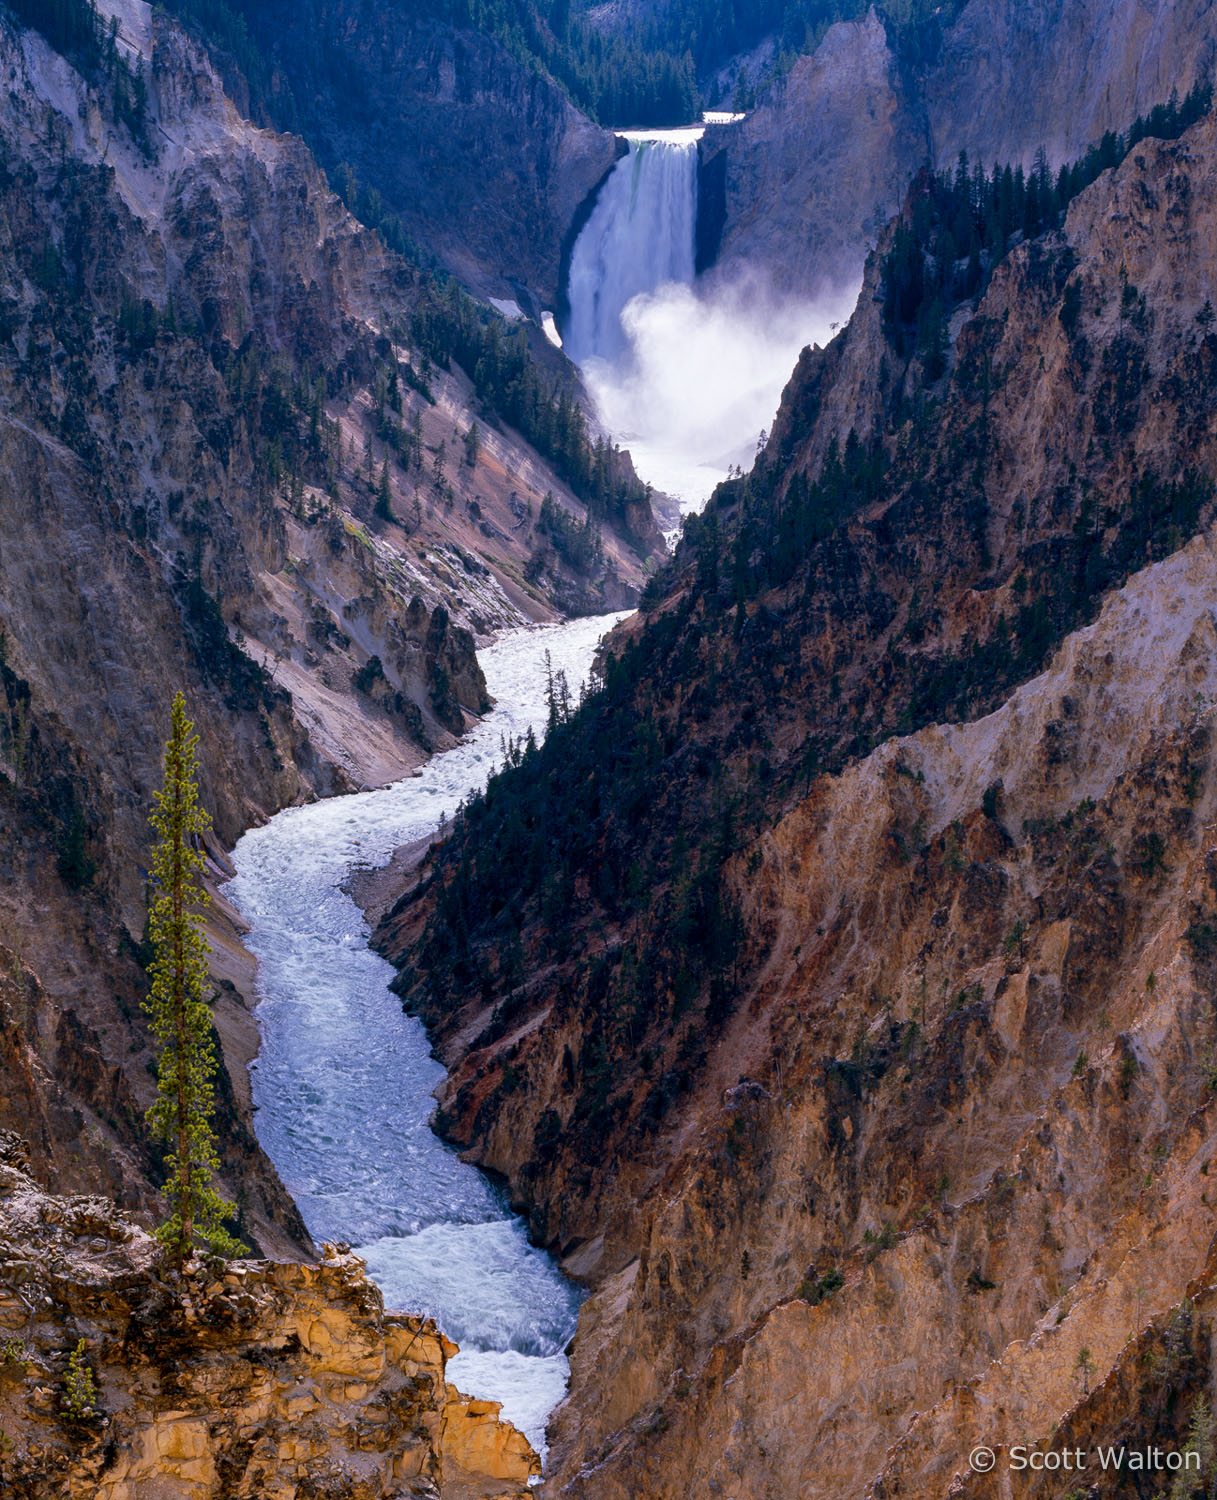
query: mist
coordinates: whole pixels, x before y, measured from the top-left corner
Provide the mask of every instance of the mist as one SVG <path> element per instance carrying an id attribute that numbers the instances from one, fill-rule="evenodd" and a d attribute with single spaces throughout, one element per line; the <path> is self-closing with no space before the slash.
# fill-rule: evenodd
<path id="1" fill-rule="evenodd" d="M 754 460 L 761 431 L 769 429 L 802 348 L 812 343 L 826 344 L 851 314 L 858 296 L 858 284 L 812 301 L 778 298 L 754 284 L 739 282 L 706 290 L 673 283 L 634 298 L 621 315 L 628 350 L 617 362 L 588 358 L 581 367 L 601 420 L 617 442 L 629 449 L 640 477 L 678 500 L 682 513 L 700 510 L 715 486 L 735 464 L 747 470 Z"/>

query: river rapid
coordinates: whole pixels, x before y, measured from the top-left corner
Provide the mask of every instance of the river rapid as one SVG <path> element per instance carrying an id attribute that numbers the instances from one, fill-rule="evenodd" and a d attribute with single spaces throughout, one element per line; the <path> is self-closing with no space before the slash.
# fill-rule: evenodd
<path id="1" fill-rule="evenodd" d="M 599 639 L 622 615 L 511 632 L 479 655 L 496 706 L 455 749 L 435 757 L 419 774 L 388 787 L 285 810 L 241 839 L 232 855 L 237 873 L 225 890 L 251 928 L 245 942 L 258 961 L 260 1053 L 251 1070 L 258 1139 L 294 1198 L 315 1241 L 346 1240 L 363 1256 L 390 1309 L 429 1313 L 462 1348 L 449 1367 L 449 1378 L 467 1393 L 503 1402 L 504 1413 L 543 1451 L 545 1419 L 564 1393 L 569 1368 L 563 1351 L 574 1330 L 579 1297 L 548 1255 L 528 1243 L 522 1222 L 509 1212 L 497 1187 L 431 1132 L 432 1092 L 444 1076 L 419 1021 L 406 1015 L 388 987 L 395 970 L 368 947 L 369 924 L 341 886 L 353 869 L 383 867 L 397 847 L 432 833 L 501 760 L 501 743 L 534 729 L 539 739 L 545 727 L 545 652 L 574 689 L 586 678 Z"/>

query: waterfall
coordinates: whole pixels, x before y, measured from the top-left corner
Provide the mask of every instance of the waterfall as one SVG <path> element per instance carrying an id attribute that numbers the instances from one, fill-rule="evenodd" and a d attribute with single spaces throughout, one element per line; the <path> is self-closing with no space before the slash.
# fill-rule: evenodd
<path id="1" fill-rule="evenodd" d="M 697 190 L 697 131 L 672 138 L 651 139 L 627 137 L 629 152 L 615 166 L 600 191 L 593 212 L 578 237 L 571 256 L 568 286 L 570 317 L 564 340 L 567 353 L 579 365 L 594 357 L 616 364 L 628 349 L 622 323 L 622 313 L 632 298 L 671 283 L 690 285 L 694 279 Z"/>
<path id="2" fill-rule="evenodd" d="M 762 278 L 740 273 L 695 279 L 698 196 L 698 146 L 702 125 L 663 131 L 618 131 L 629 147 L 607 177 L 572 248 L 566 282 L 567 312 L 561 332 L 566 352 L 581 369 L 597 429 L 629 451 L 638 475 L 687 513 L 699 510 L 731 468 L 751 465 L 761 430 L 771 426 L 783 390 L 805 344 L 827 341 L 857 300 L 856 285 L 813 304 L 775 295 Z"/>

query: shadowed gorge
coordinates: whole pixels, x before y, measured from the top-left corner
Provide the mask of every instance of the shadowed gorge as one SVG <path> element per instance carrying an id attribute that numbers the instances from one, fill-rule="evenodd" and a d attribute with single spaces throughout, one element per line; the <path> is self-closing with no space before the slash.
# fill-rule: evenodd
<path id="1" fill-rule="evenodd" d="M 57 1500 L 1199 1500 L 1217 1489 L 1213 1161 L 1217 1161 L 1217 113 L 1217 14 L 1207 0 L 805 0 L 444 0 L 270 0 L 0 0 L 0 1012 L 0 1496 Z"/>

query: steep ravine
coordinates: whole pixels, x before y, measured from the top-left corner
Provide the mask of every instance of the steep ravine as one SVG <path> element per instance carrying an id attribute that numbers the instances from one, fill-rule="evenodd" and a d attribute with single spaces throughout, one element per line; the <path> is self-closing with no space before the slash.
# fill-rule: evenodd
<path id="1" fill-rule="evenodd" d="M 35 33 L 0 12 L 0 60 L 10 81 L 0 102 L 0 148 L 6 183 L 0 219 L 0 802 L 11 835 L 0 852 L 0 938 L 38 980 L 37 997 L 5 1002 L 29 1068 L 0 1093 L 36 1092 L 35 1166 L 53 1188 L 111 1184 L 127 1208 L 152 1207 L 159 1168 L 141 1121 L 153 1087 L 142 1001 L 148 821 L 173 690 L 181 685 L 200 733 L 202 797 L 215 819 L 214 878 L 240 831 L 294 802 L 400 776 L 451 744 L 487 705 L 474 644 L 504 626 L 629 603 L 643 580 L 646 543 L 604 531 L 602 554 L 572 567 L 562 539 L 583 531 L 587 511 L 538 452 L 479 407 L 466 374 L 426 362 L 411 341 L 422 282 L 341 206 L 300 140 L 253 127 L 225 95 L 211 61 L 160 10 L 115 0 L 119 53 L 144 69 L 149 97 L 146 140 L 130 134 L 104 75 L 86 77 Z M 212 927 L 218 1027 L 228 1066 L 219 1112 L 226 1187 L 240 1206 L 244 1232 L 269 1251 L 303 1246 L 300 1223 L 254 1139 L 243 1073 L 252 1041 L 238 932 L 220 904 Z"/>
<path id="2" fill-rule="evenodd" d="M 533 316 L 558 306 L 559 250 L 578 209 L 612 164 L 617 149 L 613 135 L 581 114 L 555 80 L 514 58 L 503 44 L 465 25 L 451 25 L 445 11 L 351 0 L 325 5 L 264 0 L 242 6 L 252 37 L 273 70 L 267 106 L 279 125 L 302 134 L 328 170 L 344 165 L 398 217 L 415 240 L 479 295 L 518 300 Z"/>
<path id="3" fill-rule="evenodd" d="M 406 1016 L 389 988 L 393 968 L 365 947 L 368 929 L 346 887 L 383 866 L 400 846 L 417 848 L 436 835 L 502 760 L 504 746 L 545 734 L 548 692 L 555 673 L 576 688 L 586 677 L 600 637 L 618 616 L 508 634 L 480 656 L 496 706 L 463 741 L 415 775 L 386 788 L 285 811 L 242 839 L 232 855 L 237 874 L 224 890 L 250 925 L 245 942 L 256 957 L 260 1049 L 252 1071 L 258 1138 L 291 1191 L 314 1238 L 353 1243 L 392 1307 L 430 1314 L 463 1349 L 452 1376 L 478 1395 L 503 1402 L 505 1414 L 542 1449 L 547 1416 L 564 1392 L 577 1296 L 542 1252 L 534 1248 L 492 1184 L 432 1133 L 433 1091 L 445 1078 L 419 1022 Z"/>

